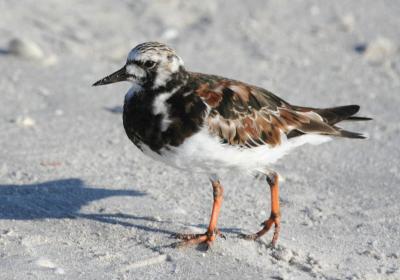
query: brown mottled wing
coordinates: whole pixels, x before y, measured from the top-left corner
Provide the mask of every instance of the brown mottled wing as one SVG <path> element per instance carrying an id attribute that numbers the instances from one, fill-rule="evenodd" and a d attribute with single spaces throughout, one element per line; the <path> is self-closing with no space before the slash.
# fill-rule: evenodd
<path id="1" fill-rule="evenodd" d="M 308 110 L 297 110 L 288 103 L 268 91 L 264 89 L 233 80 L 226 79 L 221 77 L 196 73 L 191 74 L 200 82 L 196 92 L 211 109 L 209 116 L 207 117 L 208 127 L 212 133 L 219 136 L 223 141 L 232 145 L 238 145 L 251 147 L 266 144 L 273 146 L 280 144 L 282 134 L 289 135 L 290 131 L 295 136 L 306 133 L 314 133 L 332 135 L 340 135 L 340 130 L 326 123 L 322 117 L 314 111 Z"/>

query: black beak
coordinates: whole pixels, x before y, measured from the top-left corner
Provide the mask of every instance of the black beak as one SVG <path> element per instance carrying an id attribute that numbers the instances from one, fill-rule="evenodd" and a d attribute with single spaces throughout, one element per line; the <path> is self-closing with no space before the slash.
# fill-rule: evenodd
<path id="1" fill-rule="evenodd" d="M 127 80 L 129 76 L 126 72 L 126 66 L 124 66 L 124 67 L 113 73 L 109 75 L 94 83 L 92 86 L 97 86 L 104 85 Z"/>

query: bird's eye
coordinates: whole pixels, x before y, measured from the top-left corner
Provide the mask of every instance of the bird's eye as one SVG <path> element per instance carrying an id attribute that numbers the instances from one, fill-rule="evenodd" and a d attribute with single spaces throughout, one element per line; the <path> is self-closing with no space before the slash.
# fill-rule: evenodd
<path id="1" fill-rule="evenodd" d="M 144 66 L 147 68 L 152 68 L 157 64 L 153 61 L 147 60 L 149 61 L 144 62 Z"/>

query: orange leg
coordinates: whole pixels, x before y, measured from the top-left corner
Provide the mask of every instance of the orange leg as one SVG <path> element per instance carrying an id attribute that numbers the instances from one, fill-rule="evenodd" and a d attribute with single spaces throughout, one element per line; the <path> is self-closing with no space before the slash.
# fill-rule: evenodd
<path id="1" fill-rule="evenodd" d="M 212 181 L 213 193 L 213 199 L 214 199 L 211 216 L 208 228 L 206 233 L 202 234 L 176 234 L 175 237 L 184 240 L 178 244 L 178 246 L 196 244 L 205 243 L 209 248 L 213 242 L 216 238 L 218 236 L 224 237 L 221 232 L 217 229 L 217 225 L 218 217 L 221 207 L 223 199 L 223 188 L 219 181 Z"/>
<path id="2" fill-rule="evenodd" d="M 264 227 L 259 231 L 257 233 L 248 235 L 244 235 L 244 238 L 252 240 L 255 240 L 262 236 L 270 230 L 273 225 L 275 226 L 274 232 L 272 240 L 272 246 L 275 246 L 279 236 L 280 228 L 280 211 L 279 196 L 279 192 L 278 175 L 275 173 L 267 176 L 267 181 L 270 187 L 271 195 L 271 213 L 269 219 L 262 223 Z"/>

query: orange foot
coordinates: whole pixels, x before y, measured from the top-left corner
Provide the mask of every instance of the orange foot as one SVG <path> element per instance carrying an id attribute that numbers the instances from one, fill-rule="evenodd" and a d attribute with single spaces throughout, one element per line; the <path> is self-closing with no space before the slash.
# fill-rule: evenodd
<path id="1" fill-rule="evenodd" d="M 262 236 L 270 230 L 273 225 L 275 225 L 274 233 L 273 236 L 271 244 L 273 246 L 275 246 L 279 237 L 280 227 L 280 216 L 272 213 L 271 214 L 270 218 L 261 224 L 262 225 L 264 226 L 261 230 L 254 234 L 244 235 L 242 235 L 242 237 L 248 240 L 255 240 Z"/>
<path id="2" fill-rule="evenodd" d="M 223 238 L 226 239 L 226 237 L 219 231 L 221 230 L 216 229 L 216 230 L 204 233 L 205 234 L 175 234 L 174 237 L 178 239 L 181 239 L 182 241 L 175 244 L 176 247 L 184 247 L 190 245 L 195 245 L 204 244 L 206 245 L 206 249 L 209 249 L 216 238 L 218 236 Z"/>
<path id="3" fill-rule="evenodd" d="M 279 236 L 280 228 L 280 211 L 279 194 L 278 173 L 273 173 L 267 176 L 267 181 L 270 187 L 271 195 L 271 211 L 270 218 L 263 223 L 262 222 L 263 228 L 255 234 L 247 235 L 241 235 L 246 239 L 253 240 L 257 239 L 269 231 L 274 224 L 275 226 L 272 242 L 271 241 L 272 246 L 275 246 Z"/>

